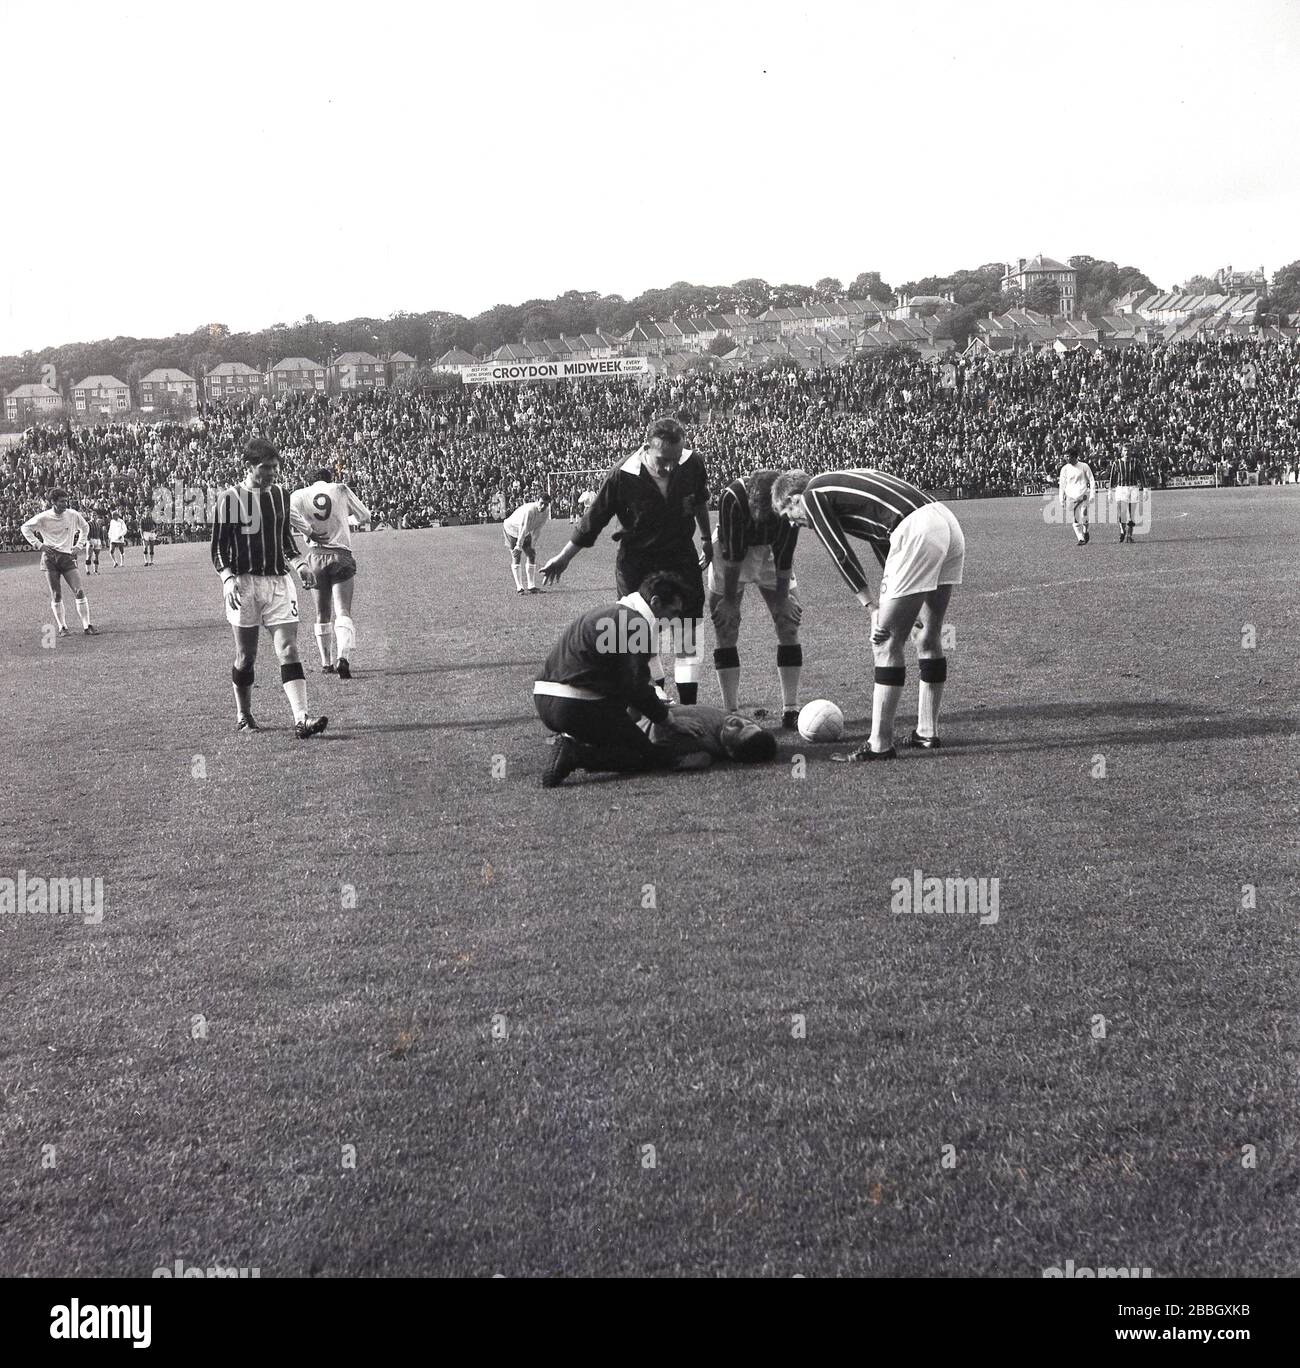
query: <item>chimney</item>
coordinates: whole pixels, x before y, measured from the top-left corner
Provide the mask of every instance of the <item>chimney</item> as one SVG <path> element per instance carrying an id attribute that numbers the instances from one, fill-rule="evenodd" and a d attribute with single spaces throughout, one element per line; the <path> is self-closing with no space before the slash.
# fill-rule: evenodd
<path id="1" fill-rule="evenodd" d="M 1023 272 L 1026 262 L 1026 258 L 1018 258 L 1018 271 Z"/>

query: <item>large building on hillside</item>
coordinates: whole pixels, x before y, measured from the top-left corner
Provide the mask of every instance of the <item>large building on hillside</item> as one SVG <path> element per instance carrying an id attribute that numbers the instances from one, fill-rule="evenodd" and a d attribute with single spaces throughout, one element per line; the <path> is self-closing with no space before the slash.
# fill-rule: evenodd
<path id="1" fill-rule="evenodd" d="M 325 367 L 308 358 L 293 357 L 283 359 L 273 366 L 268 375 L 268 388 L 272 394 L 279 394 L 309 391 L 325 392 L 327 384 L 327 372 Z"/>
<path id="2" fill-rule="evenodd" d="M 193 377 L 176 368 L 156 368 L 140 379 L 140 400 L 142 407 L 177 406 L 189 408 L 195 407 L 197 396 L 197 382 Z"/>
<path id="3" fill-rule="evenodd" d="M 72 388 L 73 408 L 78 413 L 116 413 L 128 411 L 131 406 L 130 390 L 128 385 L 111 375 L 95 375 L 86 378 Z"/>
<path id="4" fill-rule="evenodd" d="M 63 407 L 63 400 L 58 391 L 43 383 L 26 383 L 5 394 L 4 418 L 10 422 L 24 422 L 34 418 L 52 417 Z"/>
<path id="5" fill-rule="evenodd" d="M 220 363 L 204 376 L 204 387 L 208 401 L 236 400 L 263 395 L 266 388 L 265 376 L 253 367 L 242 362 Z"/>
<path id="6" fill-rule="evenodd" d="M 388 383 L 384 364 L 379 357 L 363 351 L 350 351 L 341 354 L 335 358 L 330 367 L 332 384 L 340 390 L 385 388 Z"/>
<path id="7" fill-rule="evenodd" d="M 1015 265 L 1009 264 L 1001 282 L 1002 290 L 1020 289 L 1027 294 L 1033 287 L 1045 281 L 1050 282 L 1057 286 L 1060 306 L 1057 312 L 1068 318 L 1074 316 L 1077 285 L 1077 272 L 1073 267 L 1039 254 L 1031 259 L 1019 258 Z"/>

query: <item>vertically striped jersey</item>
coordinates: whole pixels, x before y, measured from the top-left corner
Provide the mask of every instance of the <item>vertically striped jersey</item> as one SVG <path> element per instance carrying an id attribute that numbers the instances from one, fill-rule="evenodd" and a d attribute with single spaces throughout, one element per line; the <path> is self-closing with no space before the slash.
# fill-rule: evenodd
<path id="1" fill-rule="evenodd" d="M 810 524 L 831 555 L 845 580 L 856 594 L 868 591 L 868 579 L 850 544 L 850 536 L 867 541 L 883 567 L 888 555 L 890 536 L 906 516 L 936 500 L 917 487 L 893 474 L 871 469 L 856 469 L 823 474 L 812 479 L 804 491 L 804 504 Z"/>
<path id="2" fill-rule="evenodd" d="M 24 522 L 20 529 L 22 536 L 33 546 L 69 553 L 79 544 L 84 545 L 89 533 L 88 525 L 81 512 L 67 507 L 62 514 L 56 514 L 52 508 L 38 513 Z"/>
<path id="3" fill-rule="evenodd" d="M 1111 487 L 1147 487 L 1147 478 L 1144 464 L 1140 456 L 1126 453 L 1117 458 L 1110 467 L 1109 480 Z"/>
<path id="4" fill-rule="evenodd" d="M 314 545 L 327 548 L 352 550 L 349 516 L 355 516 L 359 525 L 371 521 L 371 513 L 344 482 L 318 481 L 302 489 L 295 491 L 290 500 L 290 516 L 293 530 Z"/>
<path id="5" fill-rule="evenodd" d="M 213 565 L 224 578 L 232 574 L 246 574 L 284 576 L 290 565 L 302 559 L 291 529 L 289 496 L 280 485 L 256 489 L 241 484 L 222 491 L 216 503 L 211 543 Z"/>
<path id="6" fill-rule="evenodd" d="M 747 552 L 755 546 L 771 546 L 776 570 L 780 575 L 791 571 L 798 533 L 796 525 L 770 511 L 763 518 L 755 519 L 751 510 L 748 493 L 743 479 L 736 479 L 724 489 L 719 502 L 716 535 L 718 551 L 723 560 L 735 563 L 743 561 Z"/>

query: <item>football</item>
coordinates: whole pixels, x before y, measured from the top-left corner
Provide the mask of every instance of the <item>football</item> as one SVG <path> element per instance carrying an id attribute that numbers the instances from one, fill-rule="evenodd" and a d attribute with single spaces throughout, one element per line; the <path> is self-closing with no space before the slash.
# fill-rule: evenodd
<path id="1" fill-rule="evenodd" d="M 798 719 L 798 731 L 803 738 L 811 742 L 828 743 L 840 740 L 844 733 L 844 717 L 839 707 L 829 700 L 817 699 L 809 702 L 801 709 Z"/>

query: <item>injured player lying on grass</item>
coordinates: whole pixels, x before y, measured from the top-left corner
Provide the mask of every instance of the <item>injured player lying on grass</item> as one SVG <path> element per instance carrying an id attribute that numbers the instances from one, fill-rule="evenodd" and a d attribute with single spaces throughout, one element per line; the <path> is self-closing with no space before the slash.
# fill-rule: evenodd
<path id="1" fill-rule="evenodd" d="M 638 592 L 588 610 L 569 625 L 554 644 L 533 687 L 534 701 L 541 722 L 557 736 L 541 782 L 546 789 L 559 786 L 576 768 L 597 772 L 637 772 L 705 767 L 716 753 L 744 759 L 773 759 L 776 739 L 748 720 L 713 708 L 686 705 L 670 708 L 665 696 L 652 685 L 648 661 L 658 653 L 661 626 L 679 621 L 688 587 L 675 572 L 661 571 L 645 576 Z"/>

